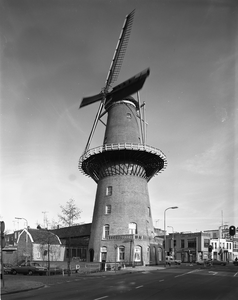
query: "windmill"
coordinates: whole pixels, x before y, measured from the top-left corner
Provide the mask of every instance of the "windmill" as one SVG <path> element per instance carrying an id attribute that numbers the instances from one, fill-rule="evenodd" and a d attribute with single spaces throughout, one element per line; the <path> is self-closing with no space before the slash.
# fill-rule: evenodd
<path id="1" fill-rule="evenodd" d="M 100 119 L 104 114 L 103 109 L 112 103 L 118 100 L 131 95 L 137 92 L 142 88 L 144 83 L 150 72 L 149 68 L 146 69 L 127 80 L 116 86 L 112 88 L 113 83 L 115 83 L 118 77 L 123 61 L 128 43 L 133 22 L 135 11 L 134 9 L 131 13 L 126 16 L 119 38 L 113 57 L 108 73 L 105 84 L 100 93 L 93 96 L 85 97 L 82 100 L 79 108 L 92 104 L 96 102 L 101 101 L 89 136 L 84 153 L 88 150 L 96 128 L 97 124 Z M 141 106 L 144 107 L 144 104 Z M 141 119 L 141 112 L 140 117 Z"/>
<path id="2" fill-rule="evenodd" d="M 99 94 L 84 98 L 81 103 L 80 108 L 100 101 L 100 104 L 84 152 L 80 158 L 78 167 L 83 174 L 92 178 L 97 184 L 97 190 L 95 200 L 93 217 L 87 257 L 89 261 L 105 262 L 117 260 L 122 260 L 130 263 L 134 260 L 140 264 L 156 260 L 155 249 L 158 245 L 154 236 L 154 230 L 147 184 L 150 179 L 159 172 L 164 170 L 167 162 L 165 156 L 162 151 L 145 144 L 145 121 L 144 104 L 140 105 L 139 91 L 143 86 L 146 79 L 151 71 L 147 69 L 118 85 L 112 88 L 118 76 L 123 60 L 129 39 L 135 11 L 131 11 L 126 17 L 116 48 L 106 80 L 105 85 Z M 103 145 L 95 148 L 89 149 L 90 144 L 98 122 L 107 112 L 107 119 Z M 148 253 L 149 249 L 153 249 L 151 258 Z M 130 96 L 137 93 L 137 100 Z M 139 126 L 138 117 L 141 122 Z M 143 107 L 143 114 L 140 112 Z M 115 244 L 115 240 L 119 245 Z"/>

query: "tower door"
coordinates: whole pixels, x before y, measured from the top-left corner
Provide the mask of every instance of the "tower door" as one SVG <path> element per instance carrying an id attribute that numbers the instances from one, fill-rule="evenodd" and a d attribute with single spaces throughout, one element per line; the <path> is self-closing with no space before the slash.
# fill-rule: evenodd
<path id="1" fill-rule="evenodd" d="M 105 263 L 107 260 L 107 247 L 101 247 L 101 262 Z"/>
<path id="2" fill-rule="evenodd" d="M 140 265 L 142 262 L 142 248 L 139 246 L 135 246 L 134 251 L 134 261 L 136 265 Z"/>
<path id="3" fill-rule="evenodd" d="M 90 257 L 90 262 L 93 262 L 94 256 L 94 249 L 90 249 L 89 251 Z"/>

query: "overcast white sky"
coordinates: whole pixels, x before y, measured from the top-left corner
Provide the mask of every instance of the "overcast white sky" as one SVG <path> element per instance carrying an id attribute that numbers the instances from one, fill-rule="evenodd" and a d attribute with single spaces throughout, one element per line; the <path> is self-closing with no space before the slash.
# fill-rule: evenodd
<path id="1" fill-rule="evenodd" d="M 149 182 L 149 191 L 154 222 L 157 227 L 163 227 L 163 216 L 165 208 L 176 205 L 180 209 L 167 211 L 167 225 L 173 226 L 174 231 L 187 231 L 215 229 L 223 223 L 238 226 L 238 174 L 237 133 L 238 108 L 237 104 L 238 2 L 226 0 L 84 0 L 2 0 L 0 5 L 1 39 L 1 190 L 1 217 L 10 231 L 24 227 L 24 221 L 13 222 L 15 217 L 25 217 L 31 227 L 35 228 L 37 222 L 42 224 L 45 211 L 49 220 L 56 220 L 62 206 L 72 197 L 82 212 L 80 222 L 91 223 L 96 189 L 95 182 L 78 171 L 78 160 L 84 149 L 98 105 L 94 105 L 78 110 L 82 97 L 99 93 L 104 84 L 125 16 L 136 8 L 135 18 L 127 51 L 117 84 L 150 66 L 151 73 L 141 92 L 141 100 L 146 102 L 146 116 L 149 124 L 147 144 L 163 150 L 168 160 L 168 168 Z M 100 123 L 93 140 L 92 147 L 102 145 L 104 127 Z"/>

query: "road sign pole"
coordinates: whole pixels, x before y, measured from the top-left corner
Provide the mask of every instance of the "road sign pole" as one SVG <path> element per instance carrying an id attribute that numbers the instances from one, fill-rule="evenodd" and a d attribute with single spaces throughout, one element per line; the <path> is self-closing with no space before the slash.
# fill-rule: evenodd
<path id="1" fill-rule="evenodd" d="M 0 228 L 1 226 L 1 279 L 3 288 L 5 286 L 4 279 L 4 272 L 3 263 L 2 254 L 2 250 L 5 246 L 5 241 L 4 237 L 5 225 L 4 221 L 1 221 Z"/>

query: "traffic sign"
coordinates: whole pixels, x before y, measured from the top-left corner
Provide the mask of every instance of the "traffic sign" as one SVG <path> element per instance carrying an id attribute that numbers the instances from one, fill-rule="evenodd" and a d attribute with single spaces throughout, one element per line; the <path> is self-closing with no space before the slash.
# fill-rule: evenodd
<path id="1" fill-rule="evenodd" d="M 5 222 L 3 221 L 1 221 L 1 226 L 0 224 L 1 228 L 1 232 L 2 234 L 5 230 Z"/>

